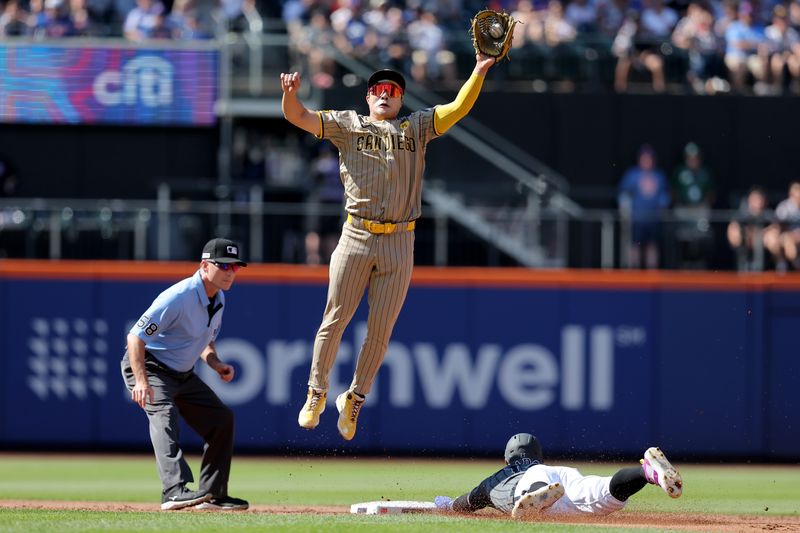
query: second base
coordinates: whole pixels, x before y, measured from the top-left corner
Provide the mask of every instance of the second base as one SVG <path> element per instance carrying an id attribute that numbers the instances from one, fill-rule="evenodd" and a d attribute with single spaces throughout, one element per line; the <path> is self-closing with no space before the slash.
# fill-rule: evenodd
<path id="1" fill-rule="evenodd" d="M 432 512 L 436 510 L 435 504 L 431 502 L 413 501 L 375 501 L 352 504 L 350 511 L 353 514 L 389 514 L 412 513 L 425 513 Z"/>

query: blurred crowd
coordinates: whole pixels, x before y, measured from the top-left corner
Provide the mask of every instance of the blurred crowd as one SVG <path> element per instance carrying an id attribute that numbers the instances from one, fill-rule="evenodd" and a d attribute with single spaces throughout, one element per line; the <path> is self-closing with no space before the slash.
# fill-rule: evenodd
<path id="1" fill-rule="evenodd" d="M 789 183 L 786 194 L 754 185 L 747 191 L 733 190 L 720 194 L 714 170 L 705 162 L 702 147 L 694 142 L 687 142 L 675 164 L 667 171 L 660 165 L 655 148 L 644 143 L 636 154 L 635 163 L 622 174 L 617 191 L 620 219 L 629 223 L 620 235 L 627 245 L 622 267 L 655 269 L 676 267 L 703 270 L 719 264 L 732 265 L 740 271 L 758 271 L 772 269 L 782 272 L 800 269 L 800 182 Z M 288 232 L 281 249 L 276 251 L 283 262 L 317 264 L 327 263 L 336 244 L 343 213 L 343 196 L 337 155 L 331 144 L 312 142 L 310 137 L 294 134 L 274 136 L 253 128 L 240 127 L 236 129 L 233 151 L 233 178 L 239 182 L 260 184 L 264 189 L 265 201 L 304 203 L 306 215 Z M 672 256 L 665 260 L 664 251 Z"/>
<path id="2" fill-rule="evenodd" d="M 28 37 L 36 39 L 52 39 L 72 37 L 123 37 L 128 40 L 138 42 L 154 39 L 176 39 L 187 40 L 210 39 L 220 32 L 239 29 L 247 24 L 247 19 L 253 14 L 257 15 L 255 0 L 33 0 L 0 0 L 0 37 Z"/>
<path id="3" fill-rule="evenodd" d="M 263 188 L 265 202 L 285 202 L 303 204 L 304 212 L 302 219 L 297 219 L 291 226 L 282 229 L 281 249 L 272 251 L 283 262 L 292 263 L 323 264 L 328 262 L 337 243 L 344 214 L 344 196 L 340 173 L 338 153 L 330 142 L 318 143 L 308 136 L 293 132 L 283 135 L 268 134 L 259 129 L 241 126 L 235 129 L 232 150 L 232 177 L 239 183 L 257 184 Z M 274 224 L 285 224 L 285 218 Z"/>
<path id="4" fill-rule="evenodd" d="M 669 175 L 658 166 L 655 150 L 648 144 L 640 146 L 635 165 L 628 169 L 622 177 L 618 192 L 618 202 L 622 219 L 629 222 L 627 266 L 633 268 L 661 268 L 661 254 L 667 239 L 679 252 L 683 267 L 706 268 L 715 248 L 713 210 L 718 204 L 712 171 L 704 164 L 701 149 L 696 143 L 690 142 L 684 148 L 683 159 Z M 727 223 L 725 235 L 728 245 L 735 255 L 737 268 L 741 271 L 758 271 L 773 268 L 778 271 L 800 270 L 800 182 L 792 181 L 788 187 L 787 195 L 778 202 L 774 210 L 770 208 L 767 192 L 761 186 L 755 185 L 741 197 L 735 197 L 730 208 L 736 213 Z"/>
<path id="5" fill-rule="evenodd" d="M 765 94 L 800 91 L 800 0 L 499 0 L 488 2 L 465 0 L 434 1 L 360 0 L 288 0 L 283 6 L 283 17 L 297 53 L 309 56 L 314 83 L 325 88 L 333 82 L 335 66 L 329 51 L 334 47 L 344 53 L 411 73 L 417 81 L 448 81 L 455 77 L 461 61 L 467 66 L 471 53 L 470 40 L 465 34 L 471 16 L 484 6 L 509 12 L 522 23 L 516 27 L 508 72 L 523 79 L 547 79 L 568 82 L 604 75 L 599 70 L 611 73 L 611 83 L 618 92 L 627 91 L 630 79 L 650 84 L 654 91 L 665 91 L 671 77 L 683 87 L 702 93 L 732 91 Z"/>
<path id="6" fill-rule="evenodd" d="M 307 62 L 313 84 L 324 88 L 333 84 L 338 70 L 333 57 L 335 51 L 410 73 L 417 82 L 449 82 L 458 76 L 463 65 L 470 65 L 472 52 L 467 30 L 472 14 L 486 7 L 509 12 L 523 24 L 517 25 L 506 75 L 520 79 L 560 81 L 568 86 L 582 80 L 607 81 L 616 91 L 627 91 L 632 81 L 656 91 L 666 91 L 670 83 L 700 93 L 735 91 L 759 94 L 800 92 L 800 0 L 490 0 L 239 0 L 0 0 L 0 36 L 29 36 L 40 39 L 79 36 L 122 36 L 135 42 L 150 39 L 208 39 L 223 31 L 285 31 L 289 35 L 292 52 Z M 252 24 L 264 18 L 277 24 Z"/>

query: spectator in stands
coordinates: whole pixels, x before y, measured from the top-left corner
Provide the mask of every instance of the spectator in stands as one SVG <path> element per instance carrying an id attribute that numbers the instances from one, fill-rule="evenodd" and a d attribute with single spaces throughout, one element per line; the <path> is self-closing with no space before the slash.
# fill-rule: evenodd
<path id="1" fill-rule="evenodd" d="M 612 52 L 617 58 L 614 83 L 616 92 L 626 92 L 628 87 L 628 80 L 632 66 L 638 68 L 642 67 L 648 70 L 651 76 L 653 91 L 662 92 L 666 89 L 663 60 L 652 40 L 643 35 L 638 12 L 633 10 L 629 11 L 612 44 Z"/>
<path id="2" fill-rule="evenodd" d="M 459 30 L 463 28 L 464 16 L 465 8 L 463 0 L 427 0 L 423 2 L 423 6 L 427 9 L 435 12 L 440 23 L 443 27 L 453 30 Z M 512 0 L 505 5 L 503 9 L 507 12 L 511 12 L 516 8 L 518 1 Z M 388 0 L 370 0 L 374 2 L 385 2 Z M 475 12 L 466 11 L 470 15 Z M 412 2 L 406 2 L 407 5 Z"/>
<path id="3" fill-rule="evenodd" d="M 171 29 L 173 38 L 181 40 L 188 40 L 207 39 L 212 37 L 212 33 L 200 19 L 195 0 L 175 0 L 168 17 L 168 25 Z"/>
<path id="4" fill-rule="evenodd" d="M 245 19 L 243 22 L 244 0 L 217 0 L 213 9 L 213 16 L 218 22 L 224 28 L 239 32 L 247 30 L 247 23 Z"/>
<path id="5" fill-rule="evenodd" d="M 438 22 L 436 14 L 432 11 L 420 10 L 417 20 L 410 23 L 407 28 L 409 45 L 412 50 L 412 65 L 411 74 L 416 81 L 437 80 L 451 81 L 455 79 L 455 55 L 448 49 L 445 34 Z"/>
<path id="6" fill-rule="evenodd" d="M 748 73 L 754 77 L 757 92 L 762 94 L 765 87 L 766 76 L 767 50 L 763 29 L 754 23 L 753 5 L 746 1 L 739 4 L 738 19 L 730 24 L 726 29 L 725 36 L 727 46 L 725 54 L 725 63 L 730 73 L 733 88 L 740 92 L 747 90 L 747 79 Z"/>
<path id="7" fill-rule="evenodd" d="M 542 34 L 541 27 L 541 18 L 538 12 L 534 11 L 534 6 L 532 0 L 520 0 L 515 11 L 511 13 L 512 17 L 520 22 L 514 29 L 514 34 L 512 42 L 512 50 L 521 49 L 528 45 L 530 41 L 536 41 L 540 40 Z M 539 25 L 539 30 L 534 39 L 529 35 L 534 25 Z"/>
<path id="8" fill-rule="evenodd" d="M 387 0 L 372 0 L 364 13 L 362 18 L 367 27 L 367 33 L 365 39 L 369 54 L 374 62 L 379 64 L 390 65 L 400 70 L 410 69 L 410 60 L 406 61 L 409 55 L 405 33 L 405 23 L 402 9 L 396 6 L 392 6 Z"/>
<path id="9" fill-rule="evenodd" d="M 718 7 L 719 14 L 715 16 L 713 27 L 714 32 L 720 42 L 724 43 L 727 29 L 732 23 L 738 20 L 738 0 L 724 0 Z"/>
<path id="10" fill-rule="evenodd" d="M 321 7 L 315 6 L 316 0 L 287 0 L 283 5 L 281 16 L 289 34 L 290 39 L 299 37 L 310 18 L 312 11 L 319 10 L 326 11 Z"/>
<path id="11" fill-rule="evenodd" d="M 596 5 L 593 0 L 573 0 L 567 4 L 565 12 L 565 18 L 568 23 L 580 33 L 593 33 L 597 31 L 598 14 Z"/>
<path id="12" fill-rule="evenodd" d="M 681 267 L 705 268 L 707 260 L 712 254 L 714 244 L 713 233 L 710 222 L 710 218 L 715 196 L 715 188 L 712 174 L 703 163 L 700 148 L 695 142 L 689 142 L 683 149 L 684 162 L 675 168 L 670 182 L 674 207 L 673 214 L 676 220 L 674 236 L 679 245 Z"/>
<path id="13" fill-rule="evenodd" d="M 32 28 L 32 35 L 36 38 L 56 38 L 67 37 L 75 35 L 75 28 L 69 14 L 68 7 L 63 0 L 45 0 L 44 5 L 44 9 L 35 20 L 35 24 Z"/>
<path id="14" fill-rule="evenodd" d="M 528 0 L 522 0 L 519 4 L 519 9 L 513 13 L 513 16 L 522 23 L 515 26 L 514 37 L 512 43 L 512 47 L 517 48 L 527 48 L 531 46 L 537 47 L 541 44 L 544 45 L 544 19 L 547 14 L 547 9 L 536 10 L 534 4 Z"/>
<path id="15" fill-rule="evenodd" d="M 148 39 L 172 39 L 175 31 L 172 27 L 170 21 L 165 13 L 162 12 L 156 15 L 154 19 L 154 26 L 148 31 L 147 36 Z"/>
<path id="16" fill-rule="evenodd" d="M 381 32 L 385 31 L 385 22 L 388 10 L 390 6 L 388 0 L 370 0 L 367 4 L 364 12 L 362 18 L 364 22 L 368 27 Z"/>
<path id="17" fill-rule="evenodd" d="M 619 187 L 618 202 L 623 220 L 629 221 L 631 232 L 629 247 L 628 268 L 642 268 L 642 252 L 644 252 L 644 265 L 649 269 L 658 268 L 659 264 L 662 217 L 670 202 L 670 197 L 667 182 L 663 172 L 656 167 L 655 152 L 650 145 L 644 144 L 639 149 L 637 166 L 630 168 L 624 175 Z"/>
<path id="18" fill-rule="evenodd" d="M 411 71 L 411 54 L 406 33 L 404 29 L 406 24 L 404 12 L 399 6 L 389 6 L 384 17 L 376 28 L 379 41 L 377 45 L 379 56 L 379 63 L 399 71 Z"/>
<path id="19" fill-rule="evenodd" d="M 214 21 L 215 29 L 219 31 L 227 31 L 239 33 L 251 32 L 252 33 L 259 33 L 263 31 L 263 18 L 259 12 L 256 0 L 223 0 L 216 10 L 211 11 L 211 19 Z"/>
<path id="20" fill-rule="evenodd" d="M 669 39 L 672 31 L 678 21 L 678 15 L 674 10 L 666 6 L 663 0 L 647 0 L 641 16 L 641 35 L 652 40 L 658 44 L 662 41 Z"/>
<path id="21" fill-rule="evenodd" d="M 628 9 L 629 0 L 598 0 L 598 27 L 600 34 L 607 38 L 613 39 L 617 34 L 622 26 Z"/>
<path id="22" fill-rule="evenodd" d="M 315 10 L 311 15 L 310 21 L 305 31 L 298 34 L 294 44 L 298 53 L 307 60 L 310 81 L 314 86 L 322 88 L 330 88 L 333 84 L 336 65 L 330 51 L 334 40 L 334 34 L 330 24 L 328 13 L 322 10 Z"/>
<path id="23" fill-rule="evenodd" d="M 685 16 L 678 22 L 672 35 L 672 41 L 674 45 L 686 51 L 689 58 L 689 69 L 687 73 L 687 82 L 697 94 L 712 93 L 726 89 L 721 83 L 724 69 L 719 53 L 721 44 L 713 30 L 713 16 L 703 0 L 693 0 L 689 5 Z"/>
<path id="24" fill-rule="evenodd" d="M 507 73 L 511 78 L 520 79 L 540 80 L 544 77 L 545 63 L 550 56 L 550 47 L 545 43 L 544 32 L 544 19 L 547 9 L 537 10 L 533 0 L 520 0 L 515 11 L 511 13 L 513 18 L 521 22 L 515 26 L 513 39 L 511 56 L 515 59 L 508 63 Z"/>
<path id="25" fill-rule="evenodd" d="M 800 32 L 800 0 L 793 0 L 788 3 L 789 21 L 789 25 L 796 31 Z"/>
<path id="26" fill-rule="evenodd" d="M 96 31 L 87 5 L 87 0 L 69 0 L 69 9 L 70 17 L 73 23 L 74 35 L 79 36 L 89 36 L 96 35 Z"/>
<path id="27" fill-rule="evenodd" d="M 334 41 L 338 49 L 346 55 L 351 56 L 363 55 L 360 51 L 364 45 L 364 39 L 368 30 L 367 26 L 362 19 L 363 9 L 359 0 L 343 0 L 339 5 L 330 15 L 332 29 L 335 33 L 335 37 Z"/>
<path id="28" fill-rule="evenodd" d="M 40 19 L 44 19 L 44 0 L 29 0 L 28 5 L 28 11 L 26 21 L 27 31 L 25 32 L 29 35 L 33 35 L 33 29 L 40 24 Z"/>
<path id="29" fill-rule="evenodd" d="M 556 47 L 562 44 L 574 41 L 577 35 L 577 30 L 565 17 L 563 5 L 560 0 L 549 0 L 548 7 L 544 20 L 544 41 L 551 47 Z"/>
<path id="30" fill-rule="evenodd" d="M 767 42 L 773 94 L 780 94 L 789 84 L 796 93 L 800 88 L 797 83 L 800 78 L 800 32 L 789 26 L 788 11 L 784 5 L 776 5 L 773 12 L 772 24 L 766 28 L 765 33 Z M 785 76 L 787 70 L 791 81 L 788 85 Z"/>
<path id="31" fill-rule="evenodd" d="M 796 269 L 800 269 L 800 263 L 798 259 L 798 243 L 800 243 L 800 182 L 794 181 L 790 184 L 788 197 L 777 205 L 775 212 L 775 222 L 764 231 L 764 244 L 773 256 L 777 271 L 785 272 L 790 264 Z"/>
<path id="32" fill-rule="evenodd" d="M 93 36 L 117 36 L 114 26 L 117 22 L 121 22 L 122 13 L 117 13 L 114 0 L 86 0 L 85 4 L 89 17 L 89 34 Z"/>
<path id="33" fill-rule="evenodd" d="M 21 8 L 17 0 L 8 0 L 2 10 L 0 17 L 0 38 L 4 36 L 21 36 L 27 34 L 27 26 L 26 22 L 28 14 Z"/>
<path id="34" fill-rule="evenodd" d="M 689 142 L 683 149 L 684 162 L 676 168 L 672 176 L 671 185 L 674 203 L 676 207 L 701 207 L 705 210 L 710 210 L 714 201 L 715 189 L 713 178 L 707 167 L 703 165 L 701 149 L 695 142 Z"/>
<path id="35" fill-rule="evenodd" d="M 158 18 L 164 11 L 164 6 L 160 0 L 136 0 L 136 7 L 128 13 L 124 25 L 124 35 L 126 39 L 137 42 L 141 42 L 149 38 L 150 33 L 158 23 Z"/>
<path id="36" fill-rule="evenodd" d="M 551 48 L 545 60 L 545 71 L 549 77 L 571 84 L 578 74 L 582 47 L 576 43 L 577 30 L 565 17 L 563 5 L 561 0 L 549 0 L 548 7 L 543 23 L 543 28 L 545 44 Z"/>
<path id="37" fill-rule="evenodd" d="M 746 197 L 739 207 L 739 211 L 727 226 L 727 235 L 728 243 L 737 254 L 737 267 L 739 271 L 761 270 L 764 268 L 763 253 L 764 245 L 763 232 L 768 225 L 771 216 L 768 212 L 766 194 L 760 186 L 754 186 L 749 191 Z"/>

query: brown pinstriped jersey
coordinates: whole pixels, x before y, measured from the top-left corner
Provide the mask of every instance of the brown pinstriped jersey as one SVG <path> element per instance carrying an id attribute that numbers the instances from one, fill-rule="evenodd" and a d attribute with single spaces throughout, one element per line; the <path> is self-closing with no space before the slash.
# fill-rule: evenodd
<path id="1" fill-rule="evenodd" d="M 340 151 L 340 175 L 344 186 L 347 212 L 362 218 L 385 222 L 397 222 L 408 221 L 418 218 L 421 213 L 421 194 L 427 142 L 436 137 L 433 123 L 434 109 L 429 108 L 393 120 L 375 121 L 354 111 L 321 111 L 322 134 L 320 138 L 330 140 Z"/>

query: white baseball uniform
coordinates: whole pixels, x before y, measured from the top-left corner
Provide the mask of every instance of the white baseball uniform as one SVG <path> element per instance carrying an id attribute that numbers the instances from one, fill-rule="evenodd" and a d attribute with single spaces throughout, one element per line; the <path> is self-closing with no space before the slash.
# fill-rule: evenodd
<path id="1" fill-rule="evenodd" d="M 625 507 L 626 502 L 621 501 L 611 495 L 609 488 L 611 476 L 605 477 L 593 475 L 584 476 L 577 469 L 563 466 L 550 466 L 537 463 L 526 470 L 516 485 L 514 497 L 515 501 L 525 493 L 534 483 L 543 482 L 547 484 L 561 483 L 565 490 L 565 494 L 550 507 L 542 512 L 546 515 L 557 515 L 589 513 L 605 515 L 618 511 Z"/>

